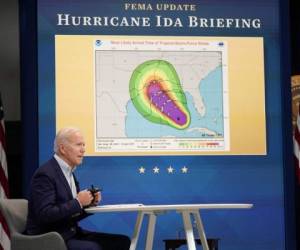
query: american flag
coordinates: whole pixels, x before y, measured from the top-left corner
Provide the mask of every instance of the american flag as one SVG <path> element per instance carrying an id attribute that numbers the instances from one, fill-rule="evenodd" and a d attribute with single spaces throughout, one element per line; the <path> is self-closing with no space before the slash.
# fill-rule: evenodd
<path id="1" fill-rule="evenodd" d="M 297 184 L 300 185 L 300 110 L 298 106 L 298 111 L 296 123 L 294 133 L 294 153 L 295 162 L 296 180 Z"/>
<path id="2" fill-rule="evenodd" d="M 5 130 L 4 121 L 4 115 L 1 94 L 0 95 L 0 198 L 7 198 L 9 197 L 8 176 L 7 166 L 6 153 Z M 9 250 L 10 248 L 10 235 L 9 231 L 8 226 L 1 212 L 0 213 L 0 249 Z"/>

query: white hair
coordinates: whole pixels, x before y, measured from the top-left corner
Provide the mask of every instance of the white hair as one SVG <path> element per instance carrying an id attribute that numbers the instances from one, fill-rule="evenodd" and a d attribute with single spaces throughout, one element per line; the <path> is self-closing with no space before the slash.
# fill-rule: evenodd
<path id="1" fill-rule="evenodd" d="M 53 148 L 55 153 L 60 153 L 58 152 L 59 148 L 59 145 L 62 144 L 67 144 L 69 141 L 69 137 L 73 134 L 82 131 L 78 128 L 74 127 L 65 127 L 58 131 L 58 133 L 56 135 L 54 142 L 54 148 Z"/>

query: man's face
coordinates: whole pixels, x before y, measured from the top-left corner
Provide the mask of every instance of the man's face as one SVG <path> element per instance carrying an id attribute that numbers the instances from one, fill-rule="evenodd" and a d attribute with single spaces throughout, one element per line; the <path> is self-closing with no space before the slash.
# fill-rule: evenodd
<path id="1" fill-rule="evenodd" d="M 79 132 L 75 132 L 70 135 L 65 143 L 60 145 L 60 150 L 61 154 L 66 162 L 67 162 L 69 166 L 74 167 L 82 163 L 83 158 L 85 151 L 85 142 L 83 137 L 81 133 Z"/>

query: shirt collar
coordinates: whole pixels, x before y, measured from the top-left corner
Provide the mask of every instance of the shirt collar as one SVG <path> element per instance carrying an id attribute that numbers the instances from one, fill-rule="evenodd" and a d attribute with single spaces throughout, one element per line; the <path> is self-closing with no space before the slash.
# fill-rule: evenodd
<path id="1" fill-rule="evenodd" d="M 60 157 L 56 154 L 54 154 L 54 158 L 57 160 L 58 164 L 64 173 L 70 174 L 75 171 L 76 167 L 73 168 L 73 169 Z"/>

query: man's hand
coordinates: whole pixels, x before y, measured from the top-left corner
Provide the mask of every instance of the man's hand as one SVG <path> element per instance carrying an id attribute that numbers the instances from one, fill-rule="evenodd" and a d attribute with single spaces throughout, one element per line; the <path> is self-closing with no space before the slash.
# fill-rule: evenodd
<path id="1" fill-rule="evenodd" d="M 90 191 L 86 190 L 85 190 L 78 192 L 76 199 L 77 197 L 77 199 L 81 205 L 82 206 L 84 207 L 90 205 L 93 199 L 93 197 Z"/>

